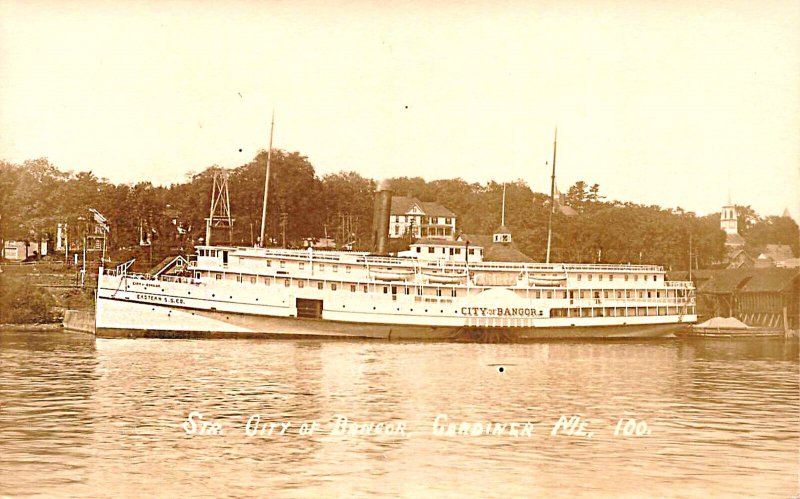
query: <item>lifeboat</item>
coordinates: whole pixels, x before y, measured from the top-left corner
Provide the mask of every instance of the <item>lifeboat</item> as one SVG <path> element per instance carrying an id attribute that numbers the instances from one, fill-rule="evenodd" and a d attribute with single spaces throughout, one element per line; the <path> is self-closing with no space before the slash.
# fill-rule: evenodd
<path id="1" fill-rule="evenodd" d="M 370 272 L 370 276 L 376 280 L 385 281 L 404 281 L 413 274 L 410 272 L 396 272 L 384 271 L 382 272 Z"/>
<path id="2" fill-rule="evenodd" d="M 529 284 L 532 286 L 559 286 L 563 284 L 566 280 L 566 276 L 529 276 Z"/>
<path id="3" fill-rule="evenodd" d="M 463 282 L 467 275 L 465 274 L 439 274 L 423 273 L 424 278 L 430 283 L 445 284 L 454 284 Z"/>

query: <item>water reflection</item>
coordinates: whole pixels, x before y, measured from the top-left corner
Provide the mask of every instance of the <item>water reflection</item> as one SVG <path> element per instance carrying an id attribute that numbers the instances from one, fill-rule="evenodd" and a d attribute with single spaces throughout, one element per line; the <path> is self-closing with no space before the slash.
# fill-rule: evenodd
<path id="1" fill-rule="evenodd" d="M 65 334 L 54 341 L 52 333 L 24 333 L 0 332 L 0 459 L 3 468 L 13 470 L 13 474 L 3 473 L 0 479 L 0 491 L 14 491 L 19 484 L 15 477 L 28 477 L 31 486 L 42 476 L 55 486 L 65 486 L 80 481 L 90 461 L 91 450 L 87 444 L 94 430 L 94 422 L 91 412 L 96 376 L 96 353 L 93 339 L 84 335 Z"/>
<path id="2" fill-rule="evenodd" d="M 691 496 L 701 494 L 786 496 L 797 492 L 796 450 L 798 446 L 798 345 L 774 340 L 732 341 L 556 342 L 514 345 L 291 341 L 94 340 L 84 334 L 0 332 L 0 493 L 11 495 L 127 496 L 156 495 L 424 495 L 451 493 L 474 496 L 615 494 L 627 491 L 645 495 Z M 453 422 L 534 422 L 533 438 L 441 437 L 431 435 L 433 419 L 443 413 Z M 300 424 L 318 420 L 326 431 L 337 414 L 358 422 L 407 422 L 408 436 L 298 435 Z M 580 416 L 594 434 L 592 438 L 550 437 L 551 428 L 561 415 Z M 186 435 L 181 426 L 191 410 L 223 424 L 222 436 Z M 292 422 L 286 436 L 245 436 L 246 420 L 257 413 L 264 422 Z M 642 438 L 614 438 L 613 430 L 620 417 L 647 421 L 652 433 Z"/>

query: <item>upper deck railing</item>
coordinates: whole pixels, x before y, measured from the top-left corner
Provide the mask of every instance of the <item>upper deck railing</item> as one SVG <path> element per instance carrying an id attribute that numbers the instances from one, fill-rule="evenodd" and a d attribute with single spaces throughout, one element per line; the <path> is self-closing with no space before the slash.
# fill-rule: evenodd
<path id="1" fill-rule="evenodd" d="M 518 272 L 523 271 L 538 271 L 553 272 L 576 271 L 592 271 L 663 272 L 663 266 L 654 265 L 616 264 L 544 263 L 509 262 L 471 262 L 452 260 L 420 260 L 409 257 L 402 258 L 374 255 L 364 252 L 349 252 L 310 250 L 296 250 L 242 247 L 224 247 L 198 246 L 199 249 L 229 250 L 233 256 L 263 258 L 269 257 L 290 259 L 306 261 L 321 261 L 348 264 L 401 266 L 416 265 L 428 268 L 485 270 Z"/>

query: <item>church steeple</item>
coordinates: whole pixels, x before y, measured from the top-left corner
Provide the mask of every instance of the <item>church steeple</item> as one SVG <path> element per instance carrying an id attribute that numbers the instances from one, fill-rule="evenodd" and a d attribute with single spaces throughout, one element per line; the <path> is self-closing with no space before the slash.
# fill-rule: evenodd
<path id="1" fill-rule="evenodd" d="M 727 234 L 738 234 L 738 219 L 736 207 L 729 199 L 728 204 L 723 206 L 720 219 L 720 228 Z"/>
<path id="2" fill-rule="evenodd" d="M 505 201 L 506 187 L 504 183 L 503 188 L 502 204 L 501 215 L 501 225 L 494 231 L 493 238 L 493 243 L 512 243 L 512 237 L 510 231 L 506 228 L 504 223 L 505 219 Z"/>
<path id="3" fill-rule="evenodd" d="M 738 233 L 738 218 L 736 206 L 731 200 L 729 193 L 728 203 L 722 207 L 720 218 L 720 228 L 726 233 L 725 247 L 732 251 L 744 247 L 745 241 L 742 236 Z"/>

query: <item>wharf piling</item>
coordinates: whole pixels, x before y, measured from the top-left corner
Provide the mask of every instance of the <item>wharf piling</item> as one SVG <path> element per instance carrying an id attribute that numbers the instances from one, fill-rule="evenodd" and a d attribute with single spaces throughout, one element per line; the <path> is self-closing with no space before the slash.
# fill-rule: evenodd
<path id="1" fill-rule="evenodd" d="M 94 310 L 66 310 L 64 315 L 63 324 L 64 329 L 69 330 L 95 334 L 95 314 Z"/>

